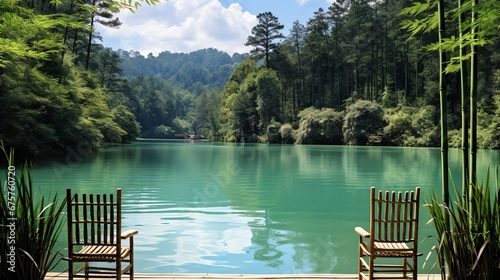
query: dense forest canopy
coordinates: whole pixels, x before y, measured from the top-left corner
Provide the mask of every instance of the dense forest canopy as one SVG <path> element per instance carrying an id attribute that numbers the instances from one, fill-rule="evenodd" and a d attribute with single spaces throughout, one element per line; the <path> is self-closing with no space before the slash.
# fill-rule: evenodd
<path id="1" fill-rule="evenodd" d="M 402 1 L 338 0 L 326 10 L 318 9 L 305 25 L 295 22 L 286 39 L 279 42 L 264 63 L 267 68 L 254 66 L 269 45 L 275 45 L 277 41 L 265 40 L 255 44 L 254 56 L 241 64 L 231 77 L 222 94 L 219 136 L 227 141 L 244 141 L 316 143 L 367 145 L 440 146 L 440 96 L 437 15 L 437 1 L 425 2 Z M 456 70 L 459 60 L 465 63 L 464 69 L 475 69 L 470 64 L 471 51 L 465 47 L 479 46 L 476 75 L 477 101 L 477 145 L 482 148 L 500 148 L 500 135 L 498 130 L 500 59 L 496 51 L 500 46 L 500 5 L 498 1 L 482 0 L 474 10 L 477 15 L 475 23 L 470 22 L 471 1 L 464 1 L 464 8 L 457 10 L 458 1 L 445 1 L 447 31 L 443 35 L 443 44 L 450 60 L 444 61 L 448 82 L 443 89 L 446 101 L 450 146 L 459 147 L 461 139 L 461 81 L 472 82 L 462 78 Z M 279 26 L 279 20 L 265 13 L 260 15 L 258 26 L 252 30 L 263 34 L 249 36 L 249 42 L 254 42 L 253 37 L 271 38 L 272 26 Z M 464 35 L 459 41 L 458 30 L 467 35 L 476 26 L 484 32 L 474 40 Z M 273 81 L 274 88 L 258 87 L 264 79 Z M 457 13 L 462 15 L 464 22 L 460 30 L 456 18 Z M 459 54 L 459 42 L 465 45 Z M 260 104 L 274 104 L 265 108 Z M 271 123 L 267 116 L 272 116 Z"/>
<path id="2" fill-rule="evenodd" d="M 156 56 L 150 54 L 145 57 L 137 51 L 112 50 L 99 44 L 100 35 L 94 30 L 93 25 L 119 26 L 121 21 L 113 15 L 120 9 L 134 7 L 118 1 L 38 1 L 0 0 L 0 112 L 1 116 L 0 139 L 7 145 L 34 157 L 66 153 L 70 149 L 88 152 L 110 143 L 128 143 L 139 137 L 173 138 L 178 133 L 200 134 L 215 140 L 318 144 L 439 146 L 439 63 L 437 52 L 432 50 L 439 36 L 434 23 L 420 28 L 429 32 L 416 32 L 408 26 L 410 21 L 433 17 L 437 11 L 434 6 L 428 5 L 417 13 L 402 13 L 403 9 L 415 4 L 411 1 L 337 0 L 327 10 L 318 9 L 305 24 L 296 21 L 288 32 L 270 11 L 258 15 L 259 22 L 249 35 L 247 45 L 254 47 L 252 54 L 228 54 L 211 48 L 189 53 L 172 53 L 165 51 Z M 500 148 L 500 74 L 499 1 L 483 0 L 478 3 L 485 18 L 480 29 L 489 31 L 482 36 L 477 65 L 478 146 L 482 148 Z M 450 71 L 445 92 L 447 96 L 450 146 L 459 146 L 461 125 L 460 118 L 460 74 Z M 450 12 L 446 17 L 448 27 L 445 34 L 452 45 L 460 28 Z M 449 47 L 450 58 L 458 58 L 458 49 Z M 458 5 L 456 1 L 444 1 L 451 11 Z"/>
<path id="3" fill-rule="evenodd" d="M 209 48 L 188 53 L 172 53 L 168 51 L 161 52 L 156 57 L 151 54 L 145 57 L 136 51 L 130 51 L 118 50 L 117 52 L 121 57 L 121 61 L 118 66 L 123 69 L 122 74 L 125 78 L 146 77 L 151 77 L 160 78 L 169 82 L 172 86 L 180 88 L 199 95 L 205 90 L 215 88 L 222 89 L 231 74 L 240 62 L 249 55 L 235 53 L 231 56 L 224 52 Z"/>

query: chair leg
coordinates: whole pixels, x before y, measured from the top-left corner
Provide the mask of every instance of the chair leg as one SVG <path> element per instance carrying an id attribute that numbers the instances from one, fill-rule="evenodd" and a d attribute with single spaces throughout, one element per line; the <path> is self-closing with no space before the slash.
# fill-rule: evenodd
<path id="1" fill-rule="evenodd" d="M 130 276 L 130 280 L 133 280 L 134 278 L 134 268 L 133 255 L 131 252 L 130 259 L 130 272 L 129 270 Z"/>
<path id="2" fill-rule="evenodd" d="M 73 264 L 72 260 L 69 260 L 68 265 L 68 277 L 69 275 L 68 279 L 70 280 L 73 280 Z"/>
<path id="3" fill-rule="evenodd" d="M 358 280 L 362 280 L 362 258 L 363 256 L 361 246 L 362 246 L 361 239 L 360 240 L 358 247 Z"/>
<path id="4" fill-rule="evenodd" d="M 85 279 L 89 279 L 89 269 L 90 265 L 89 262 L 85 262 L 84 266 L 85 274 Z"/>
<path id="5" fill-rule="evenodd" d="M 116 262 L 116 280 L 121 280 L 122 273 L 121 268 L 121 261 L 119 258 Z"/>
<path id="6" fill-rule="evenodd" d="M 417 267 L 417 257 L 414 255 L 412 258 L 412 263 L 413 267 L 412 268 L 413 276 L 413 280 L 417 280 L 417 274 L 418 276 Z"/>
<path id="7" fill-rule="evenodd" d="M 374 258 L 373 256 L 369 256 L 369 266 L 368 270 L 369 268 L 368 274 L 369 272 L 369 280 L 373 280 L 374 278 Z"/>
<path id="8" fill-rule="evenodd" d="M 407 278 L 407 273 L 408 263 L 406 258 L 403 258 L 402 260 L 403 264 L 402 262 L 403 268 L 403 277 L 406 278 Z"/>
<path id="9" fill-rule="evenodd" d="M 133 236 L 132 236 L 129 241 L 130 251 L 129 260 L 130 258 L 130 280 L 133 280 L 134 278 L 134 243 Z"/>
<path id="10" fill-rule="evenodd" d="M 134 278 L 134 265 L 131 261 L 130 276 L 130 280 L 133 280 Z"/>

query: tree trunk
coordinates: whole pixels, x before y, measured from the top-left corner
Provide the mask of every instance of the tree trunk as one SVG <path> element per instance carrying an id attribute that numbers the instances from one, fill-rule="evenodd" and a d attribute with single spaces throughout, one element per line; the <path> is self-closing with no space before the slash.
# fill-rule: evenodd
<path id="1" fill-rule="evenodd" d="M 477 84 L 478 58 L 476 42 L 475 43 L 476 35 L 476 27 L 473 26 L 471 29 L 471 41 L 473 42 L 471 45 L 471 55 L 472 53 L 471 62 L 470 85 L 470 144 L 470 156 L 469 179 L 471 183 L 474 183 L 476 179 L 476 163 L 477 141 L 477 98 L 476 100 L 477 92 Z M 472 0 L 472 13 L 471 20 L 473 25 L 476 20 L 477 16 L 475 9 L 478 3 L 477 0 Z"/>
<path id="2" fill-rule="evenodd" d="M 438 6 L 439 22 L 439 41 L 440 45 L 439 52 L 439 74 L 440 108 L 441 137 L 441 155 L 442 167 L 441 171 L 442 175 L 442 197 L 444 205 L 449 205 L 448 170 L 448 138 L 447 109 L 446 78 L 444 70 L 446 65 L 446 54 L 442 46 L 445 35 L 445 27 L 444 4 L 444 0 L 439 0 Z"/>
<path id="3" fill-rule="evenodd" d="M 92 12 L 92 14 L 90 22 L 89 38 L 87 48 L 87 53 L 86 60 L 85 69 L 88 70 L 89 65 L 91 48 L 93 31 L 95 12 Z M 96 0 L 94 0 L 93 3 L 93 7 L 96 7 Z"/>
<path id="4" fill-rule="evenodd" d="M 461 60 L 460 65 L 460 76 L 461 106 L 462 128 L 461 142 L 462 156 L 462 192 L 464 195 L 468 187 L 469 182 L 468 180 L 469 172 L 468 145 L 469 129 L 468 120 L 469 116 L 467 112 L 467 74 L 466 65 L 465 61 Z M 459 35 L 461 41 L 463 37 L 463 23 L 465 20 L 465 16 L 462 12 L 459 17 L 459 28 L 460 32 Z M 464 57 L 464 47 L 461 42 L 460 51 L 460 57 Z M 463 6 L 464 0 L 459 0 L 458 2 L 459 8 Z"/>

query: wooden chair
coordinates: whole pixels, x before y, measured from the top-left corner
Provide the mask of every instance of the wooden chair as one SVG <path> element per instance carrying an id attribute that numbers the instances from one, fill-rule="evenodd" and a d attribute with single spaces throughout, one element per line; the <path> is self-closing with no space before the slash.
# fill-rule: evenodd
<path id="1" fill-rule="evenodd" d="M 417 279 L 417 256 L 422 255 L 417 252 L 418 238 L 419 205 L 420 201 L 420 188 L 417 187 L 414 191 L 404 193 L 400 192 L 379 191 L 377 195 L 374 187 L 371 187 L 370 204 L 370 232 L 368 232 L 361 227 L 356 227 L 355 230 L 359 236 L 359 250 L 358 279 Z M 402 259 L 402 262 L 396 263 L 393 260 L 375 263 L 376 259 L 382 258 Z M 369 239 L 366 243 L 364 239 Z"/>
<path id="2" fill-rule="evenodd" d="M 136 230 L 129 230 L 125 232 L 121 233 L 121 189 L 117 189 L 116 197 L 112 194 L 81 194 L 80 196 L 76 193 L 72 196 L 71 189 L 67 189 L 67 217 L 68 239 L 68 257 L 64 259 L 69 262 L 69 279 L 80 278 L 112 278 L 120 280 L 123 275 L 127 275 L 132 280 L 134 275 L 133 256 L 133 236 L 139 232 Z M 129 247 L 122 247 L 122 239 L 129 239 Z M 83 263 L 82 266 L 74 268 L 76 263 Z M 114 263 L 112 266 L 108 263 Z"/>

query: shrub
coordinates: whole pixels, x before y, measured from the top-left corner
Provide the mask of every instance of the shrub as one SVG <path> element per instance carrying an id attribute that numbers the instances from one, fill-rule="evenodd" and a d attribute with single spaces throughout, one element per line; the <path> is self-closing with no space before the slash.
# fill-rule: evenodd
<path id="1" fill-rule="evenodd" d="M 269 143 L 281 143 L 281 135 L 279 132 L 281 125 L 282 124 L 273 120 L 267 127 L 266 131 L 267 141 Z"/>
<path id="2" fill-rule="evenodd" d="M 28 164 L 24 164 L 21 170 L 14 168 L 14 153 L 12 149 L 8 154 L 2 143 L 0 147 L 7 159 L 7 183 L 0 190 L 0 227 L 7 238 L 0 243 L 0 279 L 43 280 L 47 272 L 58 264 L 61 260 L 59 252 L 54 252 L 54 247 L 62 228 L 60 217 L 63 212 L 66 201 L 59 202 L 57 193 L 46 202 L 44 195 L 35 203 L 34 198 L 33 183 Z M 11 255 L 15 260 L 15 266 L 11 261 Z"/>
<path id="3" fill-rule="evenodd" d="M 324 108 L 320 110 L 312 107 L 305 109 L 299 113 L 299 127 L 295 133 L 295 139 L 297 143 L 302 144 L 342 144 L 342 134 L 343 114 L 330 108 Z"/>
<path id="4" fill-rule="evenodd" d="M 434 248 L 437 254 L 437 258 L 443 279 L 448 275 L 448 279 L 460 280 L 465 279 L 498 279 L 498 272 L 500 252 L 500 211 L 498 169 L 496 175 L 496 186 L 490 186 L 488 173 L 484 184 L 472 184 L 469 191 L 460 194 L 455 186 L 455 196 L 450 205 L 443 205 L 439 200 L 436 194 L 432 194 L 426 206 L 430 214 L 431 220 L 435 227 L 437 234 L 438 247 Z"/>
<path id="5" fill-rule="evenodd" d="M 291 124 L 287 123 L 281 126 L 279 132 L 281 136 L 282 142 L 287 144 L 291 144 L 294 142 L 293 135 L 293 128 Z"/>
<path id="6" fill-rule="evenodd" d="M 357 102 L 347 108 L 342 129 L 345 143 L 351 145 L 367 145 L 370 135 L 375 135 L 382 134 L 383 129 L 386 125 L 386 121 L 384 119 L 384 112 L 382 107 L 378 103 L 366 100 L 358 100 Z"/>
<path id="7" fill-rule="evenodd" d="M 170 139 L 175 137 L 175 132 L 172 128 L 162 124 L 156 127 L 155 126 L 154 132 L 152 136 L 154 138 L 161 138 Z"/>
<path id="8" fill-rule="evenodd" d="M 402 146 L 406 144 L 406 139 L 410 136 L 412 136 L 411 131 L 411 115 L 407 113 L 403 110 L 400 110 L 393 114 L 388 115 L 387 118 L 389 123 L 383 130 L 385 137 L 389 140 L 392 145 Z"/>

